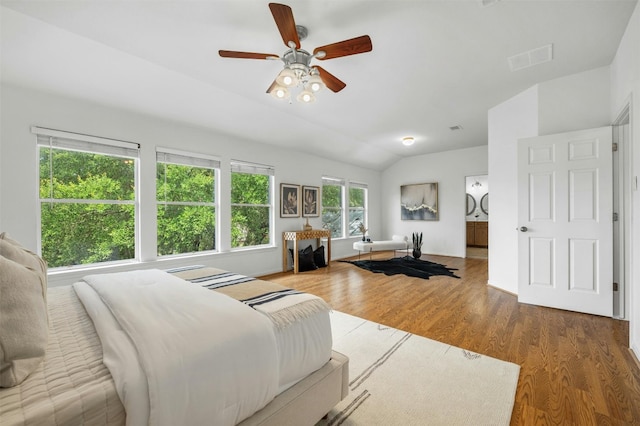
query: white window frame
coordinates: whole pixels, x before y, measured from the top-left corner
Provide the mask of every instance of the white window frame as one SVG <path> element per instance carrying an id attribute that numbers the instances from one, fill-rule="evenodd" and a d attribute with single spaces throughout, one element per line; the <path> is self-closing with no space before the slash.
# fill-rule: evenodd
<path id="1" fill-rule="evenodd" d="M 347 205 L 347 227 L 349 224 L 350 212 L 357 210 L 362 211 L 361 217 L 361 221 L 365 227 L 369 228 L 368 221 L 368 185 L 365 183 L 350 181 L 348 185 L 347 191 L 350 198 L 350 189 L 353 188 L 362 189 L 364 192 L 364 207 L 353 207 L 349 206 L 350 202 L 350 199 L 348 200 Z M 357 234 L 358 233 L 352 235 L 349 231 L 348 237 L 362 236 Z"/>
<path id="2" fill-rule="evenodd" d="M 156 168 L 159 163 L 198 167 L 212 169 L 214 172 L 214 198 L 213 202 L 190 202 L 182 201 L 178 202 L 162 200 L 158 200 L 156 194 L 156 213 L 158 207 L 162 205 L 191 206 L 206 206 L 213 207 L 215 212 L 215 224 L 214 222 L 215 234 L 214 249 L 210 250 L 194 252 L 189 252 L 166 255 L 159 255 L 158 250 L 157 238 L 155 247 L 156 258 L 179 257 L 197 254 L 214 253 L 219 252 L 220 242 L 220 218 L 219 191 L 220 187 L 219 180 L 221 163 L 219 157 L 161 147 L 156 147 Z M 157 224 L 156 226 L 156 235 L 157 233 Z"/>
<path id="3" fill-rule="evenodd" d="M 46 147 L 86 153 L 98 154 L 131 159 L 134 163 L 134 200 L 105 200 L 83 199 L 54 199 L 50 190 L 48 198 L 41 198 L 39 194 L 40 186 L 39 165 L 37 171 L 38 176 L 36 189 L 38 194 L 37 225 L 37 254 L 42 255 L 42 221 L 41 211 L 43 203 L 60 204 L 118 204 L 134 206 L 134 236 L 135 254 L 134 258 L 114 261 L 110 261 L 87 264 L 52 267 L 50 270 L 74 269 L 82 269 L 90 267 L 138 262 L 140 258 L 141 246 L 139 223 L 140 223 L 139 158 L 140 145 L 137 143 L 53 129 L 41 127 L 31 126 L 31 133 L 36 135 L 36 154 L 37 158 L 36 165 L 40 164 L 39 157 L 40 147 Z M 53 170 L 49 171 L 53 175 Z"/>
<path id="4" fill-rule="evenodd" d="M 337 236 L 332 235 L 332 239 L 340 239 L 345 238 L 347 221 L 346 218 L 346 208 L 345 210 L 347 193 L 346 188 L 346 184 L 345 180 L 341 178 L 337 178 L 333 177 L 323 176 L 322 179 L 322 186 L 324 191 L 324 185 L 328 186 L 330 185 L 341 187 L 341 200 L 340 213 L 341 231 L 341 235 Z M 335 209 L 335 207 L 325 207 L 323 204 L 322 209 Z M 322 217 L 322 210 L 321 215 Z M 324 220 L 323 223 L 324 226 Z"/>
<path id="5" fill-rule="evenodd" d="M 275 194 L 274 183 L 275 169 L 273 166 L 239 160 L 231 160 L 230 165 L 229 185 L 231 189 L 233 178 L 233 173 L 256 174 L 269 176 L 269 192 L 268 196 L 269 204 L 243 204 L 230 202 L 229 219 L 229 245 L 231 251 L 238 251 L 258 249 L 266 247 L 273 247 L 275 239 Z M 269 242 L 264 244 L 248 246 L 232 247 L 231 234 L 233 223 L 232 211 L 233 207 L 267 207 L 269 210 Z"/>

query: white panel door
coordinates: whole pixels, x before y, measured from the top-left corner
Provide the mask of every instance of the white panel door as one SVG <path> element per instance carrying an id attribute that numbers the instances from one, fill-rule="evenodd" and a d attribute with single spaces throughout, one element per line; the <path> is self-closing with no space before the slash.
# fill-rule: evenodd
<path id="1" fill-rule="evenodd" d="M 518 297 L 520 302 L 606 316 L 613 315 L 613 293 L 612 289 L 613 269 L 612 180 L 612 127 L 605 127 L 546 136 L 520 139 L 518 150 L 518 246 L 519 272 Z"/>

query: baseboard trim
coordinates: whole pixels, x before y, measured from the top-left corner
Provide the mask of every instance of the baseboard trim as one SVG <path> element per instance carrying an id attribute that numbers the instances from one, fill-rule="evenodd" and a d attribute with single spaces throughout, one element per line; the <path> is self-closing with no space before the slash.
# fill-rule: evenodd
<path id="1" fill-rule="evenodd" d="M 504 289 L 491 284 L 492 283 L 487 282 L 487 286 L 500 291 L 514 296 L 516 297 L 519 295 L 516 293 L 514 293 Z"/>
<path id="2" fill-rule="evenodd" d="M 631 346 L 629 349 L 630 352 L 633 360 L 634 360 L 636 364 L 640 369 L 640 348 L 636 347 L 635 345 L 631 345 Z"/>

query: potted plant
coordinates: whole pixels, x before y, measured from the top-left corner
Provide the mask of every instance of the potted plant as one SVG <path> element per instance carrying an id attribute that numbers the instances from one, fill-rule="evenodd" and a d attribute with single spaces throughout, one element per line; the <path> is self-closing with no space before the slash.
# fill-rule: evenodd
<path id="1" fill-rule="evenodd" d="M 412 254 L 415 259 L 419 259 L 421 257 L 422 237 L 423 237 L 422 232 L 418 233 L 415 232 L 412 234 L 413 248 Z"/>
<path id="2" fill-rule="evenodd" d="M 359 230 L 362 234 L 362 241 L 365 241 L 366 238 L 365 237 L 367 230 L 367 229 L 363 223 L 363 222 L 360 221 L 358 225 L 358 228 Z"/>

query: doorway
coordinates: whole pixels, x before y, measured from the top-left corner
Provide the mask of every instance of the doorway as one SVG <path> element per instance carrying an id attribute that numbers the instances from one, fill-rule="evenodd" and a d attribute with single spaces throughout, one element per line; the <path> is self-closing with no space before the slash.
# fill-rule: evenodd
<path id="1" fill-rule="evenodd" d="M 613 318 L 627 319 L 629 315 L 629 286 L 631 282 L 630 278 L 631 252 L 630 245 L 631 225 L 630 221 L 631 215 L 631 201 L 632 197 L 630 160 L 631 156 L 630 137 L 630 107 L 628 103 L 613 125 L 613 140 L 615 149 L 613 155 L 613 209 L 614 213 L 613 228 L 613 280 L 614 284 L 613 295 Z"/>
<path id="2" fill-rule="evenodd" d="M 488 237 L 489 215 L 489 200 L 488 175 L 475 175 L 465 177 L 466 199 L 466 257 L 488 259 Z"/>

